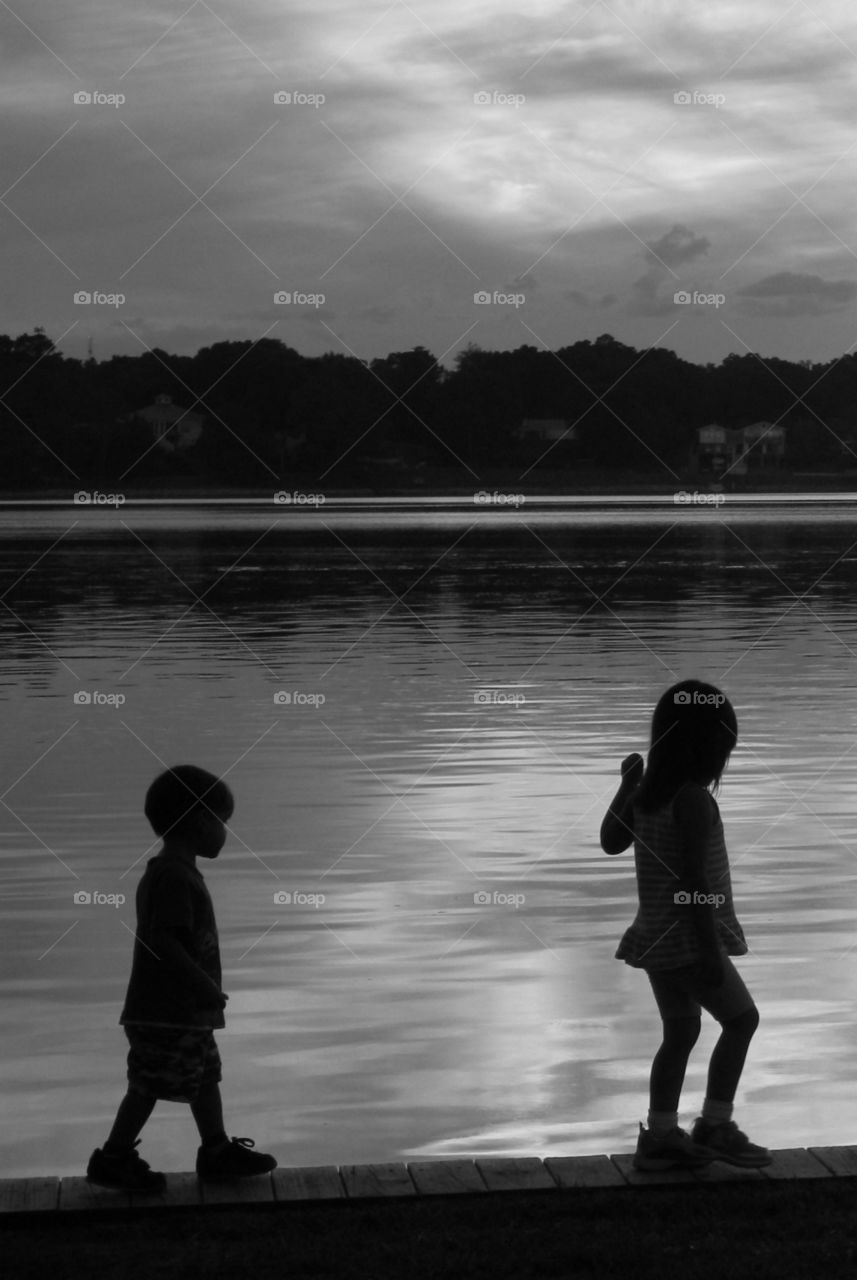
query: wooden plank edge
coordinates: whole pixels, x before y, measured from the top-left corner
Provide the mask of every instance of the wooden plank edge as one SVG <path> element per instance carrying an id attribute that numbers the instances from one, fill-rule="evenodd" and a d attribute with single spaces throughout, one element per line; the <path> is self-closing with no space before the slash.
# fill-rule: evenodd
<path id="1" fill-rule="evenodd" d="M 489 1189 L 475 1159 L 460 1158 L 451 1160 L 437 1161 L 416 1161 L 408 1162 L 407 1169 L 418 1195 L 427 1196 L 485 1194 Z M 436 1186 L 429 1185 L 434 1181 L 448 1184 Z M 432 1171 L 439 1170 L 440 1174 L 436 1179 Z"/>
<path id="2" fill-rule="evenodd" d="M 857 1176 L 857 1146 L 833 1146 L 808 1148 L 809 1152 L 826 1166 L 835 1177 L 844 1178 Z M 852 1164 L 852 1168 L 843 1169 L 836 1167 L 837 1163 L 842 1164 Z M 843 1152 L 849 1153 L 848 1158 L 843 1161 L 839 1155 Z"/>
<path id="3" fill-rule="evenodd" d="M 0 1179 L 0 1215 L 27 1213 L 56 1212 L 59 1205 L 60 1181 L 59 1176 L 43 1177 Z"/>
<path id="4" fill-rule="evenodd" d="M 21 1214 L 53 1213 L 62 1211 L 62 1184 L 71 1180 L 67 1179 L 38 1177 L 30 1179 L 14 1178 L 0 1180 L 0 1217 Z M 769 1166 L 752 1170 L 736 1169 L 736 1175 L 756 1173 L 770 1181 L 797 1181 L 814 1179 L 818 1177 L 857 1178 L 857 1145 L 832 1147 L 792 1148 L 771 1152 L 775 1159 L 779 1153 L 792 1159 L 796 1153 L 803 1153 L 818 1165 L 819 1173 L 799 1174 L 777 1177 L 768 1172 Z M 473 1194 L 476 1190 L 492 1193 L 477 1159 L 469 1161 L 483 1184 L 483 1188 L 452 1189 L 446 1192 L 420 1191 L 407 1164 L 403 1164 L 413 1192 L 393 1188 L 374 1197 L 348 1191 L 348 1182 L 353 1182 L 357 1171 L 388 1167 L 401 1162 L 379 1162 L 363 1165 L 330 1166 L 331 1171 L 336 1170 L 342 1189 L 341 1199 L 400 1198 L 403 1193 L 420 1197 L 439 1194 L 456 1195 Z M 614 1186 L 679 1185 L 688 1181 L 681 1175 L 690 1171 L 677 1170 L 662 1174 L 647 1175 L 635 1172 L 631 1167 L 632 1153 L 615 1153 L 605 1157 L 621 1179 Z M 288 1203 L 307 1203 L 334 1198 L 329 1196 L 279 1199 L 270 1185 L 270 1200 L 267 1188 L 260 1197 L 251 1195 L 248 1187 L 243 1189 L 233 1202 L 222 1196 L 222 1191 L 208 1204 Z M 76 1213 L 101 1210 L 109 1204 L 111 1208 L 126 1207 L 128 1192 L 110 1193 L 93 1186 L 93 1203 L 85 1207 L 78 1202 L 71 1211 Z M 131 1207 L 194 1207 L 194 1201 L 187 1199 L 171 1201 L 168 1194 L 145 1196 L 140 1193 L 130 1193 Z M 520 1191 L 543 1190 L 586 1190 L 585 1183 L 575 1187 L 563 1186 L 558 1173 L 552 1171 L 551 1164 L 554 1159 L 572 1159 L 576 1157 L 549 1157 L 538 1161 L 553 1186 L 521 1187 Z M 707 1181 L 705 1169 L 689 1175 L 693 1182 Z M 177 1180 L 196 1176 L 188 1174 L 173 1174 Z M 440 1166 L 444 1164 L 460 1165 L 462 1161 L 435 1162 Z M 205 1203 L 203 1191 L 198 1204 L 202 1207 Z M 328 1166 L 311 1166 L 307 1169 L 324 1169 Z M 33 1183 L 31 1196 L 26 1183 Z M 500 1194 L 499 1187 L 493 1194 Z M 610 1189 L 602 1186 L 597 1189 Z"/>

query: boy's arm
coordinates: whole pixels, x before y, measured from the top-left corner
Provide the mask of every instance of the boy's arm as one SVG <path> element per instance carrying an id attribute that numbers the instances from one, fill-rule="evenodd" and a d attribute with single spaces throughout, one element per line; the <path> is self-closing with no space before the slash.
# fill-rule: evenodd
<path id="1" fill-rule="evenodd" d="M 184 986 L 193 992 L 201 1005 L 223 1007 L 228 998 L 205 972 L 195 962 L 182 942 L 183 928 L 166 926 L 161 926 L 152 936 L 152 946 L 158 957 L 169 969 L 172 975 Z"/>
<path id="2" fill-rule="evenodd" d="M 673 814 L 682 838 L 684 874 L 683 886 L 695 899 L 684 906 L 691 912 L 691 920 L 702 952 L 701 973 L 703 980 L 719 987 L 723 980 L 722 965 L 713 904 L 698 899 L 708 897 L 710 893 L 707 877 L 707 856 L 713 822 L 709 794 L 700 786 L 693 785 L 682 788 L 674 802 Z"/>
<path id="3" fill-rule="evenodd" d="M 630 823 L 633 798 L 642 776 L 644 768 L 642 757 L 635 752 L 622 762 L 621 769 L 622 781 L 602 823 L 600 833 L 601 848 L 609 855 L 615 855 L 621 853 L 633 843 L 634 833 Z"/>

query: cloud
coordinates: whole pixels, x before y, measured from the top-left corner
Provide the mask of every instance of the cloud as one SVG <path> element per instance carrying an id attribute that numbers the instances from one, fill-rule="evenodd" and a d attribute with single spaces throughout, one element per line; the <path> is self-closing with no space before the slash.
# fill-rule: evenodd
<path id="1" fill-rule="evenodd" d="M 332 323 L 336 321 L 336 312 L 330 308 L 323 306 L 319 306 L 309 310 L 302 310 L 296 313 L 295 318 L 300 322 L 314 327 L 321 326 L 322 321 Z"/>
<path id="2" fill-rule="evenodd" d="M 616 295 L 611 293 L 604 294 L 599 298 L 592 297 L 581 291 L 572 289 L 564 291 L 563 296 L 570 300 L 587 309 L 600 308 L 605 308 L 614 305 L 618 299 Z"/>
<path id="3" fill-rule="evenodd" d="M 647 241 L 643 252 L 647 267 L 645 274 L 634 281 L 630 309 L 633 314 L 655 316 L 669 313 L 674 307 L 673 295 L 679 283 L 679 278 L 673 268 L 692 261 L 706 254 L 711 243 L 706 237 L 698 235 L 683 223 L 675 223 L 668 232 L 655 240 Z M 668 292 L 662 295 L 661 288 L 666 281 Z"/>
<path id="4" fill-rule="evenodd" d="M 317 315 L 281 317 L 270 301 L 276 288 L 323 291 L 360 356 L 381 355 L 407 341 L 445 352 L 472 322 L 474 288 L 513 278 L 505 292 L 524 292 L 546 341 L 562 338 L 570 307 L 578 308 L 584 331 L 604 307 L 622 311 L 620 339 L 643 345 L 656 334 L 655 318 L 672 314 L 676 289 L 716 290 L 693 272 L 724 280 L 727 293 L 755 278 L 740 299 L 744 315 L 760 317 L 745 338 L 761 348 L 766 317 L 795 316 L 775 333 L 797 355 L 843 349 L 848 335 L 853 121 L 849 112 L 857 16 L 842 0 L 829 0 L 824 19 L 802 5 L 785 13 L 770 0 L 714 0 L 702 8 L 658 1 L 619 0 L 578 6 L 547 0 L 427 0 L 417 8 L 384 0 L 250 0 L 233 12 L 199 3 L 28 0 L 26 25 L 0 12 L 5 57 L 0 96 L 5 118 L 6 260 L 0 331 L 19 332 L 43 323 L 64 349 L 82 352 L 91 332 L 98 356 L 135 349 L 133 337 L 106 312 L 81 316 L 70 300 L 78 287 L 124 292 L 143 333 L 188 351 L 213 338 L 257 337 L 272 322 L 301 349 L 335 345 Z M 722 353 L 734 341 L 726 330 L 681 324 L 676 336 L 694 359 Z M 509 313 L 479 316 L 481 343 L 514 346 Z M 726 110 L 673 103 L 677 88 L 725 91 Z M 73 105 L 76 88 L 127 94 L 122 108 Z M 279 89 L 325 93 L 323 107 L 273 104 Z M 812 194 L 813 213 L 787 209 L 786 186 Z M 476 90 L 500 95 L 491 105 L 473 105 Z M 822 270 L 831 281 L 798 274 Z M 519 107 L 501 95 L 525 95 Z"/>
<path id="5" fill-rule="evenodd" d="M 710 241 L 702 236 L 697 236 L 685 225 L 676 222 L 670 230 L 657 240 L 647 243 L 648 255 L 652 262 L 668 267 L 680 265 L 706 253 L 710 247 Z"/>
<path id="6" fill-rule="evenodd" d="M 849 280 L 827 281 L 816 275 L 783 271 L 765 277 L 735 291 L 738 296 L 748 299 L 745 309 L 757 316 L 781 316 L 820 315 L 845 308 L 857 295 L 857 282 Z"/>
<path id="7" fill-rule="evenodd" d="M 388 325 L 394 322 L 399 314 L 395 308 L 383 305 L 364 307 L 357 313 L 360 318 L 379 325 Z"/>

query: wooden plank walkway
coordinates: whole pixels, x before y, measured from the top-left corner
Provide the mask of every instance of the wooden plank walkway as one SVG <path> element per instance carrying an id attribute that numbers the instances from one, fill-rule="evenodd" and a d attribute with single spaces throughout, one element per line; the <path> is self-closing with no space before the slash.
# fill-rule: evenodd
<path id="1" fill-rule="evenodd" d="M 282 1168 L 256 1178 L 202 1183 L 193 1172 L 167 1174 L 167 1188 L 160 1194 L 114 1191 L 90 1185 L 83 1176 L 0 1179 L 0 1214 L 126 1210 L 139 1207 L 158 1208 L 347 1200 L 535 1191 L 549 1191 L 745 1181 L 753 1182 L 857 1177 L 857 1146 L 786 1149 L 773 1152 L 773 1163 L 763 1170 L 742 1170 L 718 1162 L 694 1172 L 677 1170 L 661 1173 L 639 1173 L 633 1169 L 631 1154 L 538 1158 L 483 1158 L 444 1161 L 394 1162 L 357 1165 Z"/>

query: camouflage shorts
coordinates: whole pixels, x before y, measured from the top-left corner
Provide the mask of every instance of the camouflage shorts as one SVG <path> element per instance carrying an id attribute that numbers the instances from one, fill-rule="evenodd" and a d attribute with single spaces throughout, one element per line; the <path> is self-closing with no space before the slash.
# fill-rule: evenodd
<path id="1" fill-rule="evenodd" d="M 210 1029 L 187 1029 L 127 1023 L 124 1029 L 130 1046 L 127 1060 L 129 1089 L 158 1099 L 182 1102 L 195 1102 L 201 1090 L 221 1080 L 221 1061 L 213 1033 Z"/>

